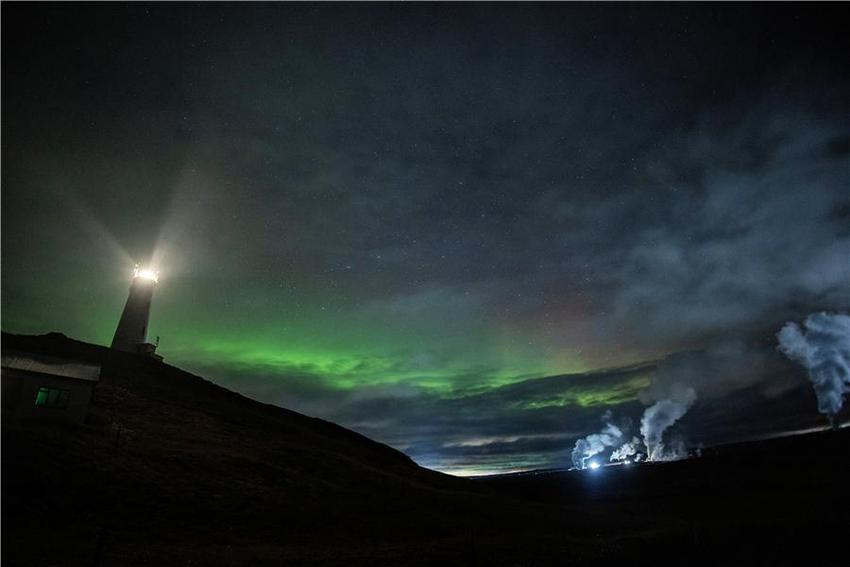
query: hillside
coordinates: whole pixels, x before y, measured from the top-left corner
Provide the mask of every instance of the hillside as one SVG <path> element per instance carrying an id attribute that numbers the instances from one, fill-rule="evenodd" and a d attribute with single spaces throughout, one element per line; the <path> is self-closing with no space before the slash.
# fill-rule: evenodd
<path id="1" fill-rule="evenodd" d="M 557 537 L 562 549 L 544 552 L 561 557 L 597 557 L 609 550 L 584 541 L 589 530 L 577 525 L 547 536 L 534 526 L 550 522 L 540 505 L 506 501 L 486 493 L 479 484 L 421 468 L 402 453 L 328 422 L 254 401 L 171 366 L 75 341 L 58 334 L 31 337 L 3 334 L 3 348 L 66 356 L 104 364 L 87 423 L 70 428 L 3 421 L 3 565 L 90 565 L 101 552 L 103 565 L 276 563 L 284 559 L 289 564 L 379 563 L 396 564 L 466 564 L 471 556 L 492 556 L 488 563 L 515 564 L 511 554 L 528 557 L 526 549 L 501 550 L 504 531 L 530 539 L 529 547 L 540 548 L 539 539 Z"/>
<path id="2" fill-rule="evenodd" d="M 2 560 L 4 566 L 175 565 L 465 565 L 526 566 L 643 564 L 756 565 L 800 564 L 800 558 L 826 557 L 850 518 L 845 483 L 850 464 L 850 428 L 708 449 L 698 458 L 680 462 L 603 468 L 598 470 L 512 475 L 473 480 L 456 478 L 421 468 L 403 454 L 336 425 L 243 397 L 169 365 L 73 341 L 57 334 L 28 337 L 3 334 L 3 348 L 59 355 L 105 364 L 87 423 L 73 427 L 15 422 L 4 417 L 2 436 Z"/>
<path id="3" fill-rule="evenodd" d="M 850 501 L 846 489 L 847 474 L 850 469 L 850 426 L 837 431 L 826 430 L 759 441 L 716 446 L 703 450 L 700 456 L 676 462 L 617 465 L 582 471 L 553 471 L 485 477 L 478 482 L 498 492 L 553 505 L 569 505 L 592 510 L 599 514 L 625 515 L 642 520 L 642 528 L 630 534 L 621 533 L 620 549 L 654 557 L 658 564 L 677 564 L 685 556 L 688 564 L 713 565 L 790 565 L 813 564 L 846 564 L 847 552 L 829 546 L 841 540 L 850 519 Z"/>

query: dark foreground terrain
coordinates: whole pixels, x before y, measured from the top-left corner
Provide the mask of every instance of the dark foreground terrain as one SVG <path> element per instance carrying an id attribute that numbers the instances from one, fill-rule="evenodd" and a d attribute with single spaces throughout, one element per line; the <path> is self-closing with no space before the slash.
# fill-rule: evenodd
<path id="1" fill-rule="evenodd" d="M 517 475 L 467 481 L 423 469 L 399 452 L 330 423 L 247 399 L 169 365 L 118 353 L 58 336 L 26 337 L 3 334 L 3 348 L 68 356 L 104 364 L 87 422 L 75 428 L 2 420 L 2 565 L 537 565 L 690 564 L 705 565 L 848 564 L 845 535 L 850 517 L 846 485 L 850 470 L 850 431 L 827 432 L 708 450 L 701 458 L 677 463 L 605 468 L 594 471 Z"/>

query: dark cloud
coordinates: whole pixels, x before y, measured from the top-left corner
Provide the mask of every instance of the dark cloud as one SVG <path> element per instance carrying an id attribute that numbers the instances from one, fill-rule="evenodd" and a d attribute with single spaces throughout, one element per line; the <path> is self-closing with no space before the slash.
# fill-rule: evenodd
<path id="1" fill-rule="evenodd" d="M 793 307 L 827 305 L 845 309 L 850 303 L 847 284 L 850 279 L 850 233 L 835 213 L 846 201 L 850 160 L 830 154 L 826 149 L 847 129 L 838 116 L 811 114 L 812 101 L 778 102 L 775 96 L 753 102 L 753 109 L 731 124 L 717 116 L 704 118 L 705 126 L 687 135 L 680 151 L 665 158 L 666 165 L 655 165 L 659 184 L 667 195 L 657 219 L 637 230 L 623 254 L 614 301 L 616 316 L 632 322 L 641 320 L 640 334 L 650 340 L 657 336 L 681 336 L 683 328 L 694 334 L 752 330 L 752 326 L 783 318 Z M 685 172 L 693 171 L 691 181 Z"/>

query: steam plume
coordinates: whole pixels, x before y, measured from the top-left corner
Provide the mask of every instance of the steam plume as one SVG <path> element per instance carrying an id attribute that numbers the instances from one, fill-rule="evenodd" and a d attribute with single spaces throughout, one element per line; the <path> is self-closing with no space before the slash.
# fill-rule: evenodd
<path id="1" fill-rule="evenodd" d="M 631 458 L 635 458 L 635 460 L 639 460 L 638 449 L 640 445 L 640 439 L 637 437 L 633 437 L 631 441 L 624 443 L 611 454 L 610 458 L 610 462 L 621 461 Z"/>
<path id="2" fill-rule="evenodd" d="M 804 330 L 794 322 L 787 323 L 777 334 L 780 351 L 790 359 L 799 363 L 805 367 L 817 397 L 819 411 L 827 416 L 833 425 L 835 416 L 842 408 L 845 394 L 850 393 L 850 316 L 843 314 L 833 314 L 822 312 L 809 315 L 803 323 Z"/>
<path id="3" fill-rule="evenodd" d="M 640 444 L 640 439 L 635 436 L 632 440 L 623 444 L 613 452 L 610 458 L 610 461 L 622 461 L 630 458 L 637 457 L 639 458 L 638 452 L 638 448 Z"/>
<path id="4" fill-rule="evenodd" d="M 693 388 L 678 388 L 672 397 L 661 400 L 646 409 L 641 420 L 641 431 L 647 451 L 647 459 L 651 461 L 662 460 L 672 460 L 679 457 L 678 451 L 666 451 L 663 442 L 663 433 L 684 415 L 696 399 L 696 393 Z"/>
<path id="5" fill-rule="evenodd" d="M 600 433 L 595 433 L 577 441 L 572 452 L 572 460 L 574 467 L 581 469 L 586 468 L 588 461 L 596 455 L 617 444 L 623 436 L 622 430 L 609 421 Z"/>

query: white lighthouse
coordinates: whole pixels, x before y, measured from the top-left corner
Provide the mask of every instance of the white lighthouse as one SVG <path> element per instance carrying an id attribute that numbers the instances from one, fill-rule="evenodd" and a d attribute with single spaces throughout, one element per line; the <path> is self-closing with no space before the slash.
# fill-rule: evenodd
<path id="1" fill-rule="evenodd" d="M 158 280 L 158 273 L 149 269 L 141 269 L 136 264 L 128 297 L 111 345 L 112 349 L 151 356 L 161 359 L 161 357 L 155 355 L 156 345 L 147 342 L 147 333 L 153 292 Z"/>

